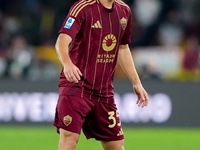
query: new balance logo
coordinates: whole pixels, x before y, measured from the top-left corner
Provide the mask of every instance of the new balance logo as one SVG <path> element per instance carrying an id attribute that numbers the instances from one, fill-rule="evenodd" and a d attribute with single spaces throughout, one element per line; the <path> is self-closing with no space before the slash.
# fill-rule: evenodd
<path id="1" fill-rule="evenodd" d="M 92 28 L 102 28 L 102 27 L 99 21 L 97 21 L 93 26 L 92 24 Z"/>

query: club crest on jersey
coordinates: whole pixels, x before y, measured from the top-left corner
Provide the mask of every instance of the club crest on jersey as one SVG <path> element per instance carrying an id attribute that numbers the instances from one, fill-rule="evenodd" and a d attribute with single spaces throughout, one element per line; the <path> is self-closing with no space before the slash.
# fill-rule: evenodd
<path id="1" fill-rule="evenodd" d="M 123 17 L 120 21 L 120 23 L 122 27 L 122 28 L 124 31 L 127 25 L 127 19 L 126 19 Z"/>
<path id="2" fill-rule="evenodd" d="M 76 19 L 74 19 L 70 17 L 69 17 L 64 27 L 65 28 L 70 29 L 73 24 L 75 20 Z"/>
<path id="3" fill-rule="evenodd" d="M 68 115 L 64 117 L 63 120 L 64 123 L 67 127 L 72 121 L 72 117 Z"/>

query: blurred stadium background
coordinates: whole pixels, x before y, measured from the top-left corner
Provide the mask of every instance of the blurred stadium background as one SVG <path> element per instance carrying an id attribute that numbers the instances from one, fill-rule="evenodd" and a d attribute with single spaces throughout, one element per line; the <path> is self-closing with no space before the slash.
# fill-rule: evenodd
<path id="1" fill-rule="evenodd" d="M 135 106 L 136 97 L 132 90 L 132 86 L 123 72 L 121 68 L 117 66 L 114 84 L 116 96 L 115 97 L 118 107 L 126 138 L 125 149 L 143 149 L 158 150 L 156 149 L 186 150 L 190 149 L 195 150 L 199 149 L 200 131 L 200 62 L 200 0 L 123 0 L 129 5 L 132 10 L 133 18 L 131 51 L 133 56 L 136 68 L 143 83 L 150 97 L 150 102 L 149 107 L 142 109 Z M 13 149 L 21 150 L 28 149 L 57 149 L 58 137 L 52 125 L 55 107 L 58 95 L 58 79 L 59 73 L 62 67 L 57 58 L 54 46 L 58 32 L 71 6 L 76 0 L 0 0 L 0 149 L 8 150 Z M 89 149 L 83 136 L 77 149 Z M 91 140 L 88 144 L 95 144 L 90 149 L 103 149 L 95 141 Z"/>

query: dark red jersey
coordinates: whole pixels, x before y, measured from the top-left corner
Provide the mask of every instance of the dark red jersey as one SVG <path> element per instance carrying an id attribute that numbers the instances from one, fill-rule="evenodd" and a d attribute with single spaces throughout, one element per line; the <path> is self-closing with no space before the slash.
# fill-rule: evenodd
<path id="1" fill-rule="evenodd" d="M 67 34 L 73 39 L 69 51 L 72 62 L 79 68 L 83 75 L 81 79 L 78 84 L 73 83 L 69 83 L 65 77 L 63 71 L 61 72 L 60 77 L 60 81 L 59 85 L 60 89 L 60 94 L 79 96 L 83 98 L 92 99 L 90 100 L 106 101 L 108 102 L 114 95 L 112 82 L 113 82 L 114 75 L 118 54 L 118 49 L 121 44 L 130 44 L 131 40 L 131 10 L 125 3 L 120 0 L 115 0 L 114 4 L 112 9 L 108 9 L 103 6 L 98 0 L 80 0 L 73 5 L 70 10 L 62 27 L 59 32 Z"/>

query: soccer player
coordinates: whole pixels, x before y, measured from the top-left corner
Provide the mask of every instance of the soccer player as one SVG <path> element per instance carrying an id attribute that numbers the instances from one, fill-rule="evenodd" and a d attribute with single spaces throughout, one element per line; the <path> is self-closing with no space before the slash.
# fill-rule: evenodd
<path id="1" fill-rule="evenodd" d="M 59 150 L 75 150 L 80 134 L 82 129 L 87 139 L 92 138 L 101 141 L 104 150 L 123 150 L 124 137 L 118 113 L 114 99 L 113 85 L 112 85 L 117 60 L 129 78 L 133 85 L 133 88 L 138 98 L 137 102 L 138 106 L 143 107 L 148 105 L 148 96 L 140 81 L 133 62 L 128 44 L 131 42 L 131 10 L 125 3 L 120 0 L 80 0 L 73 5 L 70 10 L 63 25 L 60 30 L 56 45 L 57 54 L 63 66 L 63 70 L 61 71 L 59 85 L 59 95 L 54 124 L 60 134 Z"/>

